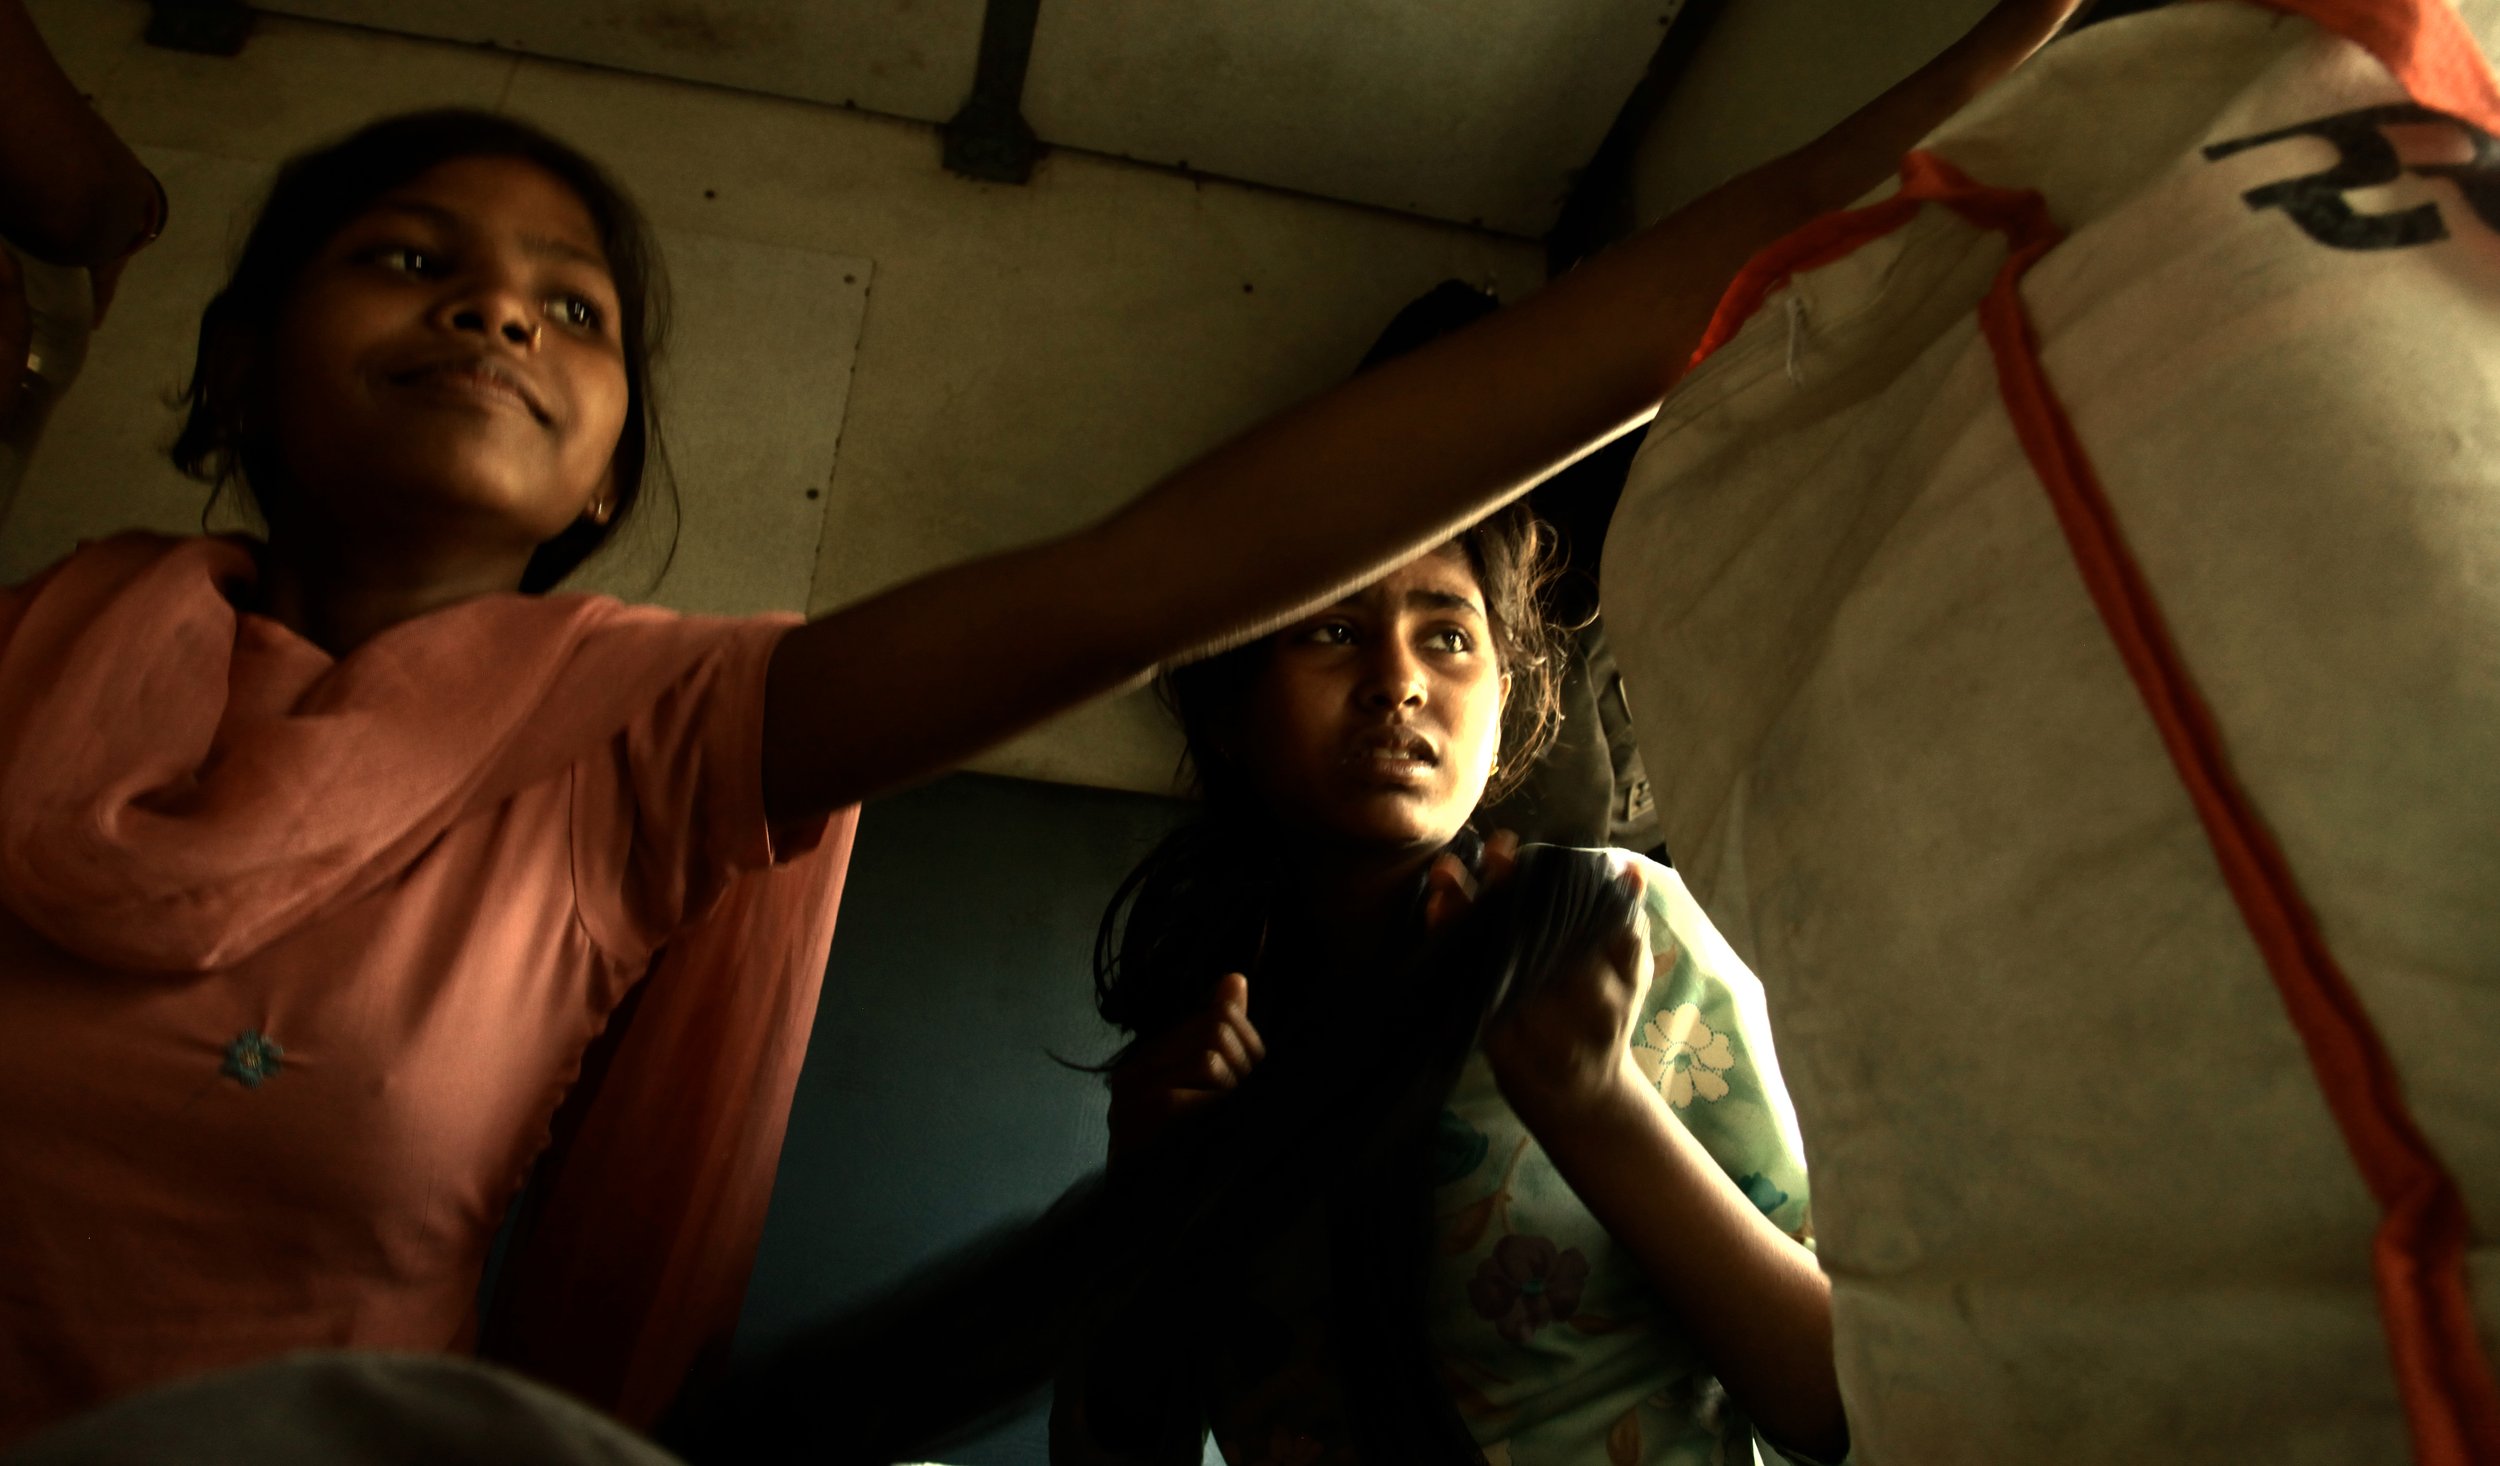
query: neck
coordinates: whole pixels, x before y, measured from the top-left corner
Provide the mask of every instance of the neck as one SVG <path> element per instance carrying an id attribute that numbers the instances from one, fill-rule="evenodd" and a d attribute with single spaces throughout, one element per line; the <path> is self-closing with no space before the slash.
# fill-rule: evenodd
<path id="1" fill-rule="evenodd" d="M 530 553 L 481 554 L 473 544 L 453 549 L 416 542 L 383 548 L 342 537 L 285 534 L 273 530 L 263 556 L 256 610 L 280 622 L 334 656 L 343 656 L 395 625 L 480 595 L 517 590 Z"/>
<path id="2" fill-rule="evenodd" d="M 1415 883 L 1441 848 L 1435 844 L 1388 852 L 1372 849 L 1320 849 L 1301 851 L 1279 887 L 1279 916 L 1287 933 L 1351 960 L 1366 960 L 1410 936 Z"/>

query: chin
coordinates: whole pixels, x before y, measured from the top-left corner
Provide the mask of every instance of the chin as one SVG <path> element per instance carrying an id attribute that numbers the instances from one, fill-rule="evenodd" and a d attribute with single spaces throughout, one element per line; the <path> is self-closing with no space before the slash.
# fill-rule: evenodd
<path id="1" fill-rule="evenodd" d="M 1437 847 L 1446 843 L 1464 826 L 1465 815 L 1448 816 L 1409 808 L 1373 808 L 1346 811 L 1332 823 L 1337 833 L 1348 841 L 1390 850 L 1405 851 L 1424 846 Z"/>
<path id="2" fill-rule="evenodd" d="M 541 543 L 563 530 L 579 512 L 554 503 L 544 483 L 520 479 L 511 472 L 509 462 L 491 457 L 477 459 L 465 454 L 440 454 L 411 463 L 401 482 L 412 506 L 421 505 L 424 517 L 443 522 L 507 527 L 516 535 Z"/>

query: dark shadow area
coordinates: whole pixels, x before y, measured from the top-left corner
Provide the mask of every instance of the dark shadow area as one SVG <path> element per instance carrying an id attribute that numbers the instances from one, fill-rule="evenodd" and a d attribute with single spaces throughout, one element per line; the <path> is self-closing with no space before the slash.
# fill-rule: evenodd
<path id="1" fill-rule="evenodd" d="M 867 808 L 738 1342 L 741 1358 L 999 1222 L 1040 1209 L 1101 1160 L 1106 1096 L 1099 1078 L 1055 1063 L 1052 1054 L 1090 1063 L 1110 1054 L 1113 1035 L 1093 1014 L 1089 959 L 1095 924 L 1118 881 L 1187 808 L 1178 801 L 977 775 L 957 775 Z M 1037 1466 L 1046 1460 L 1044 1408 L 949 1456 L 956 1466 Z"/>

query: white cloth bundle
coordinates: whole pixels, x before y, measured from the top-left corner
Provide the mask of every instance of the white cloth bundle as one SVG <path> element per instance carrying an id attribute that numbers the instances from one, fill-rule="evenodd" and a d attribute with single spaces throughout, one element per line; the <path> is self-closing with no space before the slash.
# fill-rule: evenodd
<path id="1" fill-rule="evenodd" d="M 1936 201 L 1875 202 L 1771 252 L 1729 298 L 1715 352 L 1666 406 L 1613 523 L 1605 609 L 1657 787 L 1667 842 L 1711 916 L 1768 985 L 1807 1145 L 1860 1464 L 2500 1461 L 2500 911 L 2500 144 L 2500 97 L 2478 47 L 2500 27 L 2496 0 L 2208 0 L 2109 23 L 2058 43 L 1913 155 L 1904 188 Z"/>

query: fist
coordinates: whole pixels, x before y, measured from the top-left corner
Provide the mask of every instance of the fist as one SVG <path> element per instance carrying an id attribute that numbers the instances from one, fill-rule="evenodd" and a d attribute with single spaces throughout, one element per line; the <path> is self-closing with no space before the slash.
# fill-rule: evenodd
<path id="1" fill-rule="evenodd" d="M 1205 1008 L 1140 1046 L 1110 1074 L 1109 1155 L 1114 1162 L 1158 1139 L 1177 1117 L 1236 1088 L 1264 1055 L 1264 1046 L 1248 1015 L 1248 983 L 1244 974 L 1228 974 L 1216 984 Z"/>
<path id="2" fill-rule="evenodd" d="M 1622 1083 L 1639 1080 L 1630 1057 L 1631 1038 L 1642 1013 L 1654 969 L 1645 912 L 1637 897 L 1641 878 L 1636 867 L 1625 867 L 1616 878 L 1632 885 L 1636 897 L 1624 924 L 1506 1008 L 1487 1029 L 1482 1046 L 1505 1098 L 1534 1131 L 1541 1121 L 1567 1120 L 1573 1112 L 1618 1098 Z"/>

